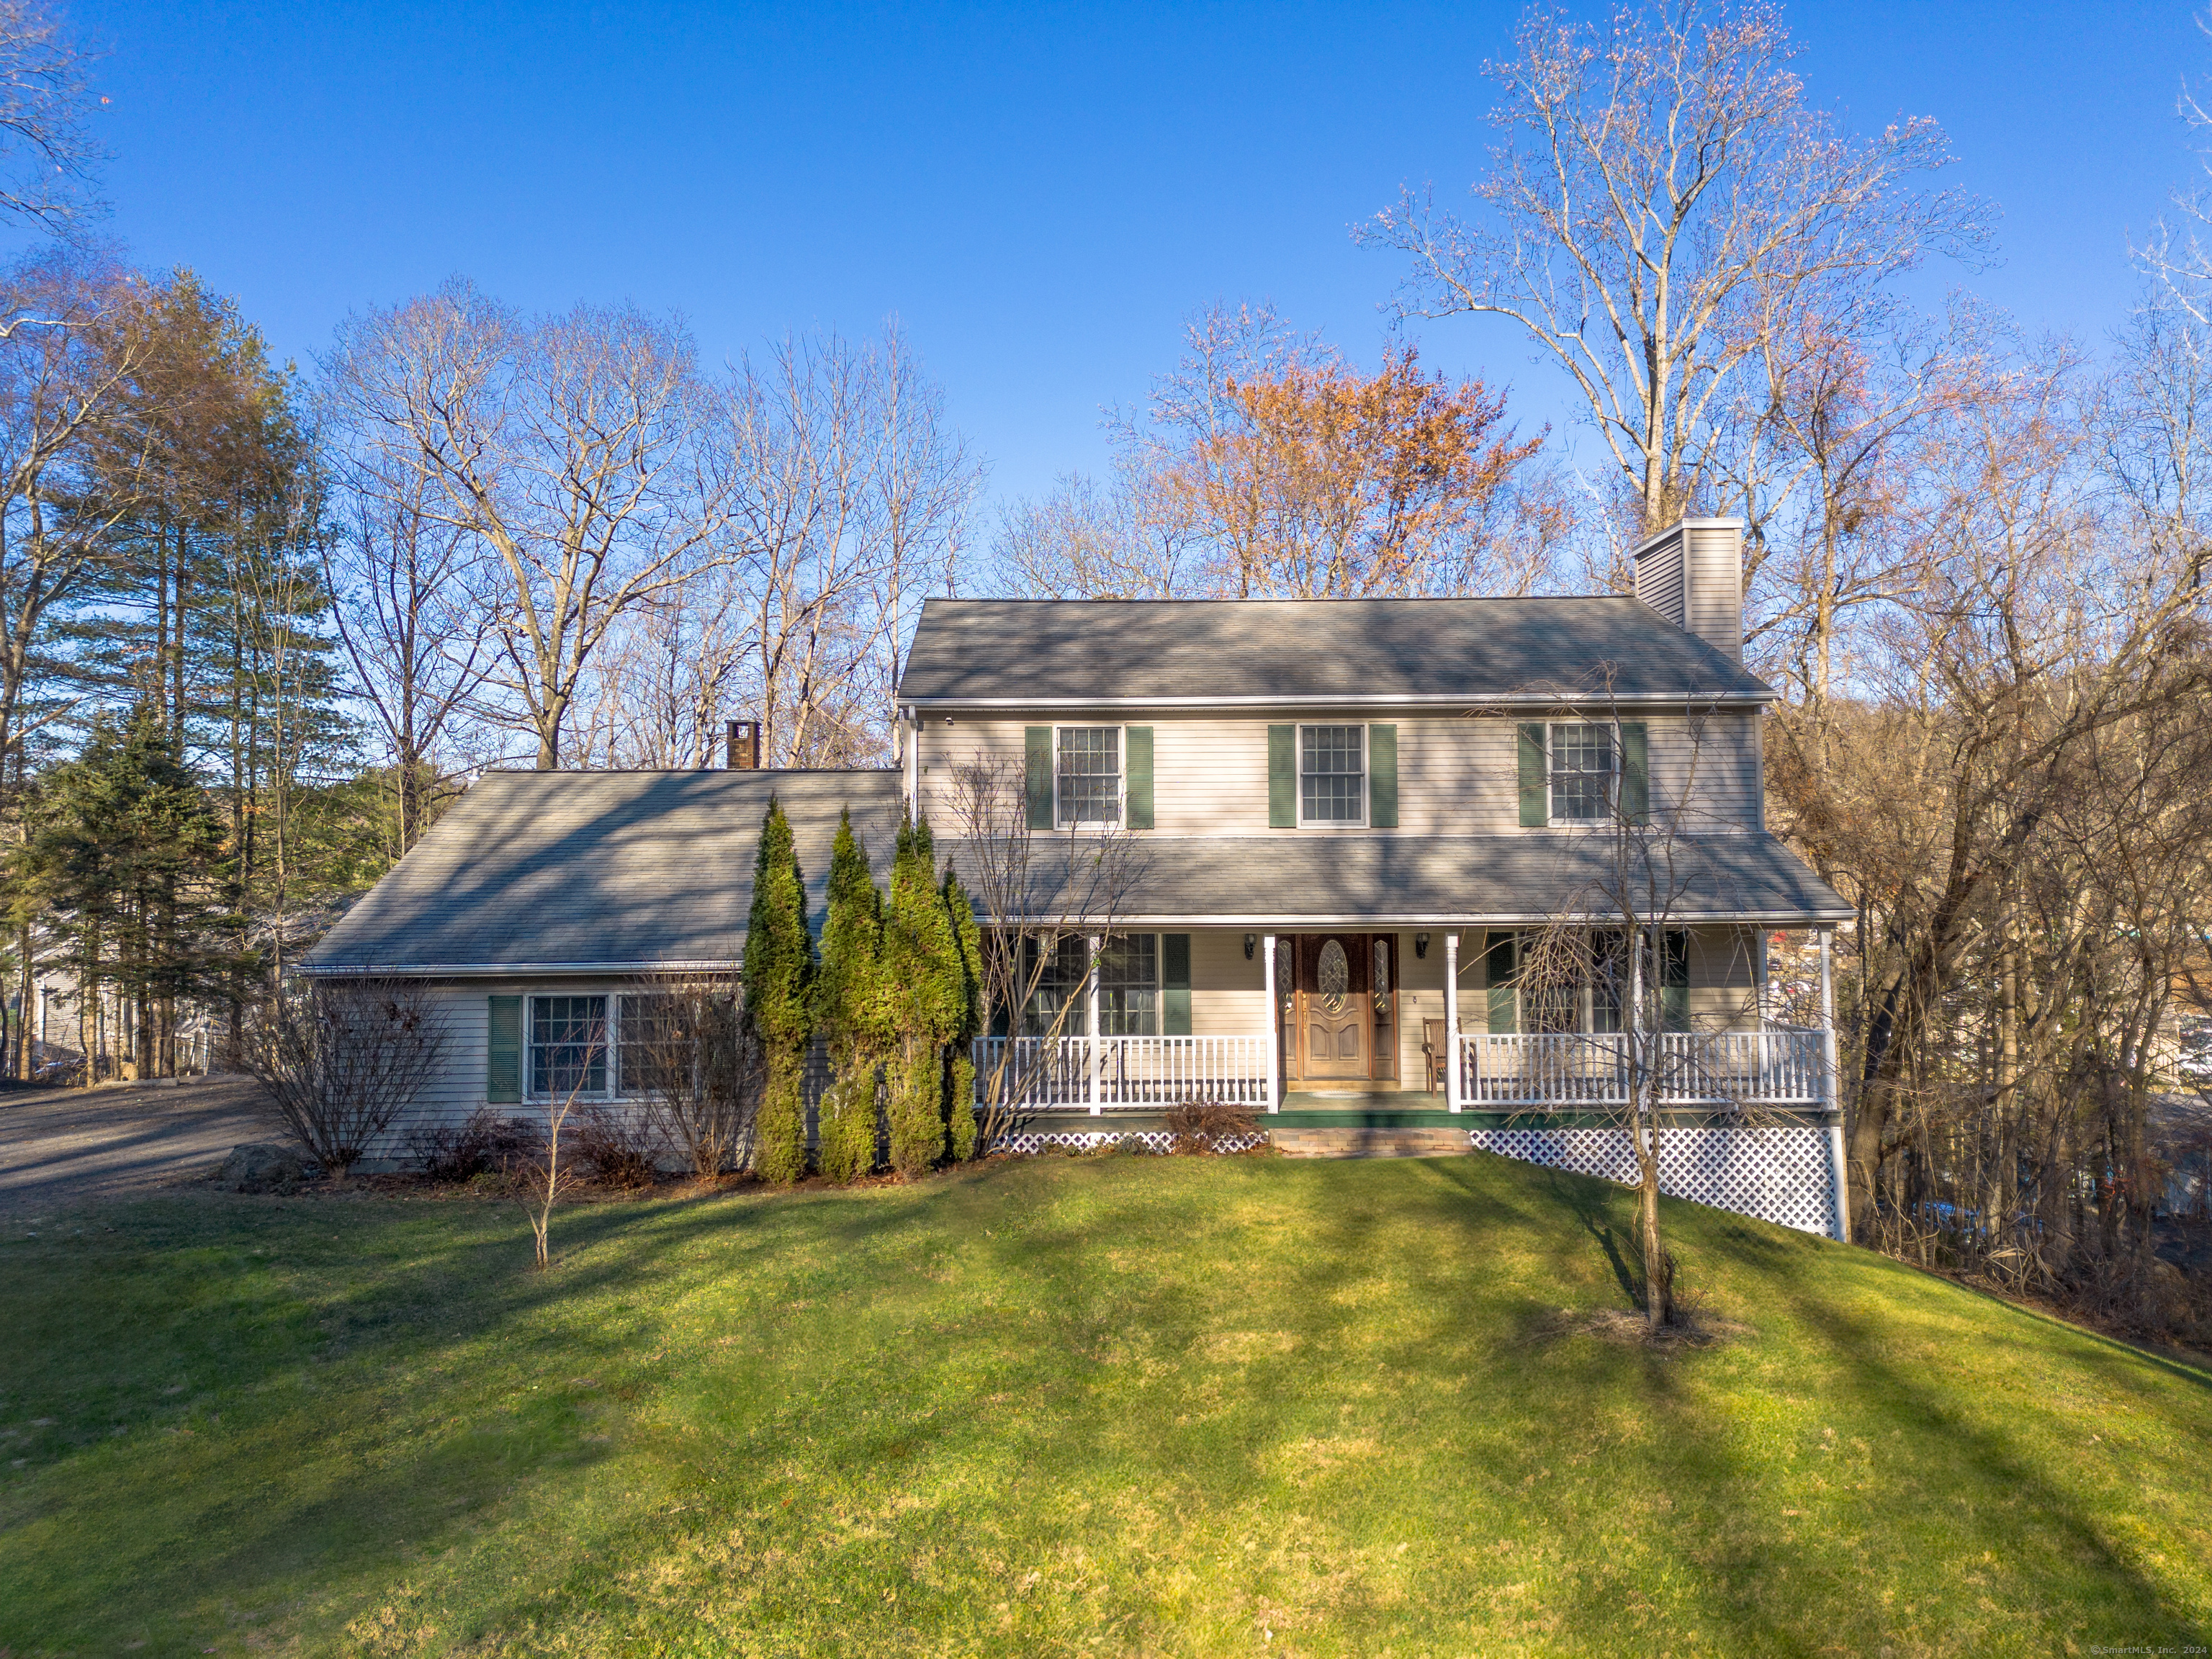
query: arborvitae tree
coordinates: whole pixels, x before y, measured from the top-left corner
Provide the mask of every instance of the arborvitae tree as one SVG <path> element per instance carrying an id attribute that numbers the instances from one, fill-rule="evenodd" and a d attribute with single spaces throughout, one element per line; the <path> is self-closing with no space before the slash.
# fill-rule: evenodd
<path id="1" fill-rule="evenodd" d="M 943 878 L 942 898 L 953 931 L 964 992 L 963 1018 L 951 1045 L 945 1109 L 953 1158 L 964 1161 L 975 1155 L 977 1128 L 975 1107 L 974 1039 L 981 1033 L 984 1022 L 980 930 L 972 901 L 949 866 Z"/>
<path id="2" fill-rule="evenodd" d="M 878 1078 L 889 1046 L 890 1023 L 881 964 L 883 923 L 881 896 L 872 879 L 864 845 L 852 829 L 848 811 L 842 816 L 832 854 L 818 975 L 815 983 L 816 1024 L 825 1042 L 831 1080 L 820 1103 L 820 1168 L 831 1179 L 848 1182 L 868 1172 L 874 1165 L 877 1146 Z"/>
<path id="3" fill-rule="evenodd" d="M 806 922 L 805 890 L 788 820 L 773 795 L 762 827 L 743 968 L 746 1018 L 760 1043 L 767 1079 L 757 1121 L 755 1168 L 765 1180 L 787 1185 L 804 1175 L 806 1158 L 803 1070 L 812 1031 L 811 985 L 815 956 Z"/>
<path id="4" fill-rule="evenodd" d="M 898 1051 L 888 1112 L 890 1164 L 903 1175 L 919 1174 L 944 1154 L 946 1139 L 945 1105 L 946 1047 L 963 1027 L 969 996 L 957 936 L 937 878 L 931 832 L 925 819 L 902 824 L 893 869 L 883 960 L 884 976 L 890 989 Z"/>

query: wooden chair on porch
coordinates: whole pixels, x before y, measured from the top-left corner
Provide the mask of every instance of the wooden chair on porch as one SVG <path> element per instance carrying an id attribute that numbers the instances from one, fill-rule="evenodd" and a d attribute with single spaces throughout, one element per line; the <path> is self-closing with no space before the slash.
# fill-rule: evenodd
<path id="1" fill-rule="evenodd" d="M 1425 1060 L 1425 1090 L 1431 1093 L 1437 1092 L 1441 1087 L 1448 1060 L 1444 1020 L 1441 1018 L 1424 1018 L 1423 1023 L 1423 1051 Z"/>

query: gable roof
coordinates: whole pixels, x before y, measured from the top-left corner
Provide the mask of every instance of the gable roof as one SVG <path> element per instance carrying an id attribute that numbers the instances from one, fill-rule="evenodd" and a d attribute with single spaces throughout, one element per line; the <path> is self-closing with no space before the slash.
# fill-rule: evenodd
<path id="1" fill-rule="evenodd" d="M 895 771 L 492 772 L 478 781 L 386 877 L 335 925 L 302 963 L 310 975 L 396 971 L 428 975 L 571 970 L 645 972 L 732 968 L 742 957 L 761 824 L 772 793 L 783 803 L 807 890 L 810 920 L 819 925 L 839 812 L 848 805 L 879 880 L 887 880 L 900 814 L 899 780 Z"/>
<path id="2" fill-rule="evenodd" d="M 1686 633 L 1634 598 L 1598 597 L 1486 599 L 1246 600 L 1043 600 L 929 599 L 924 605 L 897 693 L 903 702 L 1030 708 L 1316 703 L 1553 704 L 1565 701 L 1765 702 L 1775 693 L 1706 641 Z"/>

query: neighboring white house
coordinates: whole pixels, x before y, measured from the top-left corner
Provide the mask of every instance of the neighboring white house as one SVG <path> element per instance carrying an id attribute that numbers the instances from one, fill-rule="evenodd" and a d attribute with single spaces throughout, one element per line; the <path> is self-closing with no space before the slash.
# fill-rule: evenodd
<path id="1" fill-rule="evenodd" d="M 772 791 L 792 819 L 816 926 L 838 812 L 849 808 L 882 876 L 902 811 L 927 815 L 943 853 L 973 872 L 955 796 L 959 769 L 983 759 L 1020 783 L 1030 834 L 1114 837 L 1132 853 L 1109 937 L 1071 941 L 1052 969 L 1047 997 L 1074 1005 L 1049 1054 L 1029 1054 L 1016 1146 L 1158 1131 L 1165 1107 L 1194 1096 L 1245 1103 L 1279 1135 L 1396 1131 L 1606 1174 L 1633 1168 L 1620 1114 L 1626 1020 L 1663 1021 L 1670 1129 L 1662 1143 L 1670 1190 L 1816 1231 L 1840 1232 L 1840 1142 L 1830 1031 L 1774 1023 L 1764 993 L 1767 930 L 1832 927 L 1850 910 L 1765 828 L 1760 722 L 1775 694 L 1741 666 L 1740 525 L 1709 520 L 1674 526 L 1638 554 L 1638 595 L 1473 601 L 928 601 L 898 687 L 899 766 L 882 772 L 497 773 L 482 781 L 307 958 L 309 974 L 403 974 L 435 982 L 461 1037 L 434 1113 L 524 1099 L 563 1032 L 640 974 L 734 968 L 740 958 L 758 827 Z M 1648 1005 L 1602 983 L 1530 985 L 1521 971 L 1528 939 L 1562 921 L 1603 929 L 1609 896 L 1632 884 L 1665 966 Z M 1002 1028 L 980 1056 L 1046 1040 Z M 1061 914 L 1059 896 L 1038 890 L 1036 914 Z"/>

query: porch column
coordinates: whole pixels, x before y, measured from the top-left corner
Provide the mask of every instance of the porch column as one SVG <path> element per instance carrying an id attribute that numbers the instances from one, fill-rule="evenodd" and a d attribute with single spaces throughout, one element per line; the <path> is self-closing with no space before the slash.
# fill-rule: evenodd
<path id="1" fill-rule="evenodd" d="M 1445 1008 L 1448 1112 L 1456 1114 L 1462 1110 L 1461 1046 L 1459 1037 L 1458 984 L 1458 957 L 1460 936 L 1456 931 L 1446 931 L 1443 936 L 1445 953 Z"/>
<path id="2" fill-rule="evenodd" d="M 1276 951 L 1277 939 L 1272 933 L 1262 936 L 1265 988 L 1267 1003 L 1267 1025 L 1269 1046 L 1267 1054 L 1268 1080 L 1267 1109 L 1271 1114 L 1281 1111 L 1283 1082 L 1281 1073 L 1281 1046 L 1279 1026 L 1279 1001 L 1277 985 Z"/>
<path id="3" fill-rule="evenodd" d="M 1829 1120 L 1827 1133 L 1832 1173 L 1836 1228 L 1835 1236 L 1840 1242 L 1850 1243 L 1847 1169 L 1839 1085 L 1839 1070 L 1834 1030 L 1834 1008 L 1831 954 L 1831 927 L 1816 928 L 1820 954 L 1822 1035 L 1822 1093 Z"/>
<path id="4" fill-rule="evenodd" d="M 1086 1078 L 1090 1113 L 1095 1116 L 1102 1114 L 1100 1070 L 1103 1064 L 1100 960 L 1103 941 L 1102 936 L 1091 936 L 1088 940 L 1088 969 L 1086 978 L 1086 1021 L 1088 1061 Z"/>

